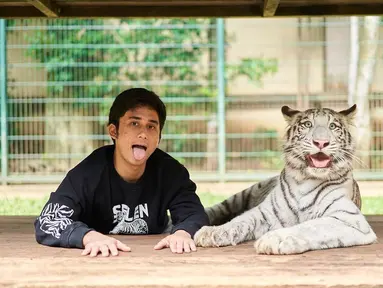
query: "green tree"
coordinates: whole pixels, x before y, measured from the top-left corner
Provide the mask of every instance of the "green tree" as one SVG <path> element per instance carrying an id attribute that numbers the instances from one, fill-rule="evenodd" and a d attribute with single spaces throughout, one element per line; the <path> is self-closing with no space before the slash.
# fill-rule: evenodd
<path id="1" fill-rule="evenodd" d="M 90 104 L 85 101 L 66 101 L 46 104 L 45 115 L 54 117 L 71 115 L 71 119 L 64 121 L 46 121 L 45 134 L 56 135 L 59 141 L 47 143 L 45 153 L 87 153 L 100 143 L 89 140 L 71 140 L 70 135 L 91 135 L 100 130 L 90 121 L 86 122 L 78 116 L 90 116 L 107 115 L 112 99 L 123 89 L 135 86 L 143 86 L 154 90 L 163 97 L 205 97 L 216 96 L 215 70 L 209 65 L 209 61 L 215 61 L 215 43 L 214 22 L 210 19 L 151 19 L 60 19 L 43 21 L 43 28 L 25 34 L 25 40 L 29 44 L 28 55 L 40 63 L 44 63 L 48 80 L 47 93 L 49 98 L 87 98 L 106 99 L 100 105 Z M 272 59 L 244 59 L 237 65 L 227 65 L 227 80 L 230 81 L 239 76 L 245 76 L 256 84 L 261 83 L 263 76 L 276 71 L 278 63 Z M 188 128 L 186 124 L 169 123 L 165 132 L 182 133 Z M 185 140 L 176 138 L 169 149 L 175 152 L 181 151 Z M 187 112 L 184 105 L 172 105 L 170 113 Z M 33 20 L 13 20 L 11 25 L 31 24 Z M 214 111 L 214 106 L 207 109 L 204 105 L 206 111 Z M 106 122 L 102 121 L 97 124 L 103 127 Z M 93 110 L 91 114 L 85 111 Z"/>

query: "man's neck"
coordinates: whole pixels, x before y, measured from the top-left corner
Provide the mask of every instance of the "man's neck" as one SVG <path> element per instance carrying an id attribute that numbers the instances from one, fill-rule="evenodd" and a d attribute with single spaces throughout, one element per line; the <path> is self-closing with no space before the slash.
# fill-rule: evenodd
<path id="1" fill-rule="evenodd" d="M 117 172 L 120 176 L 123 179 L 127 182 L 134 183 L 138 181 L 141 177 L 143 174 L 145 170 L 145 164 L 144 164 L 140 166 L 136 166 L 130 165 L 122 160 L 114 154 L 114 165 Z"/>

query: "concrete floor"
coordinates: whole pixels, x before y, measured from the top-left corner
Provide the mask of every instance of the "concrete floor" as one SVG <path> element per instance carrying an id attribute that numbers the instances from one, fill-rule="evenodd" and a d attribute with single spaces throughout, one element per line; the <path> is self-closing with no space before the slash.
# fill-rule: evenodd
<path id="1" fill-rule="evenodd" d="M 52 192 L 57 188 L 58 184 L 26 184 L 24 185 L 14 185 L 0 186 L 0 198 L 26 197 L 27 198 L 40 198 L 45 196 Z M 225 183 L 207 182 L 197 182 L 197 192 L 202 193 L 207 192 L 218 195 L 223 195 L 228 196 L 236 193 L 254 184 L 254 182 L 229 182 Z M 358 181 L 362 196 L 378 196 L 383 197 L 383 181 Z"/>

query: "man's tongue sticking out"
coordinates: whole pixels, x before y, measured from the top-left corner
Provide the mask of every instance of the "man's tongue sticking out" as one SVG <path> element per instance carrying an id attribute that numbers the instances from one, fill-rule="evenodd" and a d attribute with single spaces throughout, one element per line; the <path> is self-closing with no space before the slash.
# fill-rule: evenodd
<path id="1" fill-rule="evenodd" d="M 143 147 L 133 146 L 133 153 L 135 160 L 139 161 L 143 159 L 145 156 L 146 152 L 144 148 Z"/>

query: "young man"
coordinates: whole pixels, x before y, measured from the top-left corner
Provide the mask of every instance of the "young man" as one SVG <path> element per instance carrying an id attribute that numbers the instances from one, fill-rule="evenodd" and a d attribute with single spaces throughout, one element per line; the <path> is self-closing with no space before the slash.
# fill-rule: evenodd
<path id="1" fill-rule="evenodd" d="M 44 245 L 72 248 L 84 248 L 82 255 L 98 256 L 99 251 L 103 256 L 118 255 L 118 250 L 130 252 L 130 247 L 105 234 L 157 234 L 165 232 L 168 222 L 167 209 L 170 213 L 173 225 L 168 236 L 155 245 L 154 249 L 170 248 L 173 253 L 196 251 L 193 236 L 197 230 L 208 223 L 208 218 L 200 201 L 195 192 L 197 186 L 190 180 L 188 170 L 169 155 L 157 148 L 166 119 L 166 109 L 163 103 L 155 93 L 142 88 L 133 88 L 125 91 L 118 95 L 110 109 L 108 131 L 114 143 L 97 149 L 76 166 L 70 170 L 56 191 L 51 196 L 34 224 L 37 242 Z"/>

